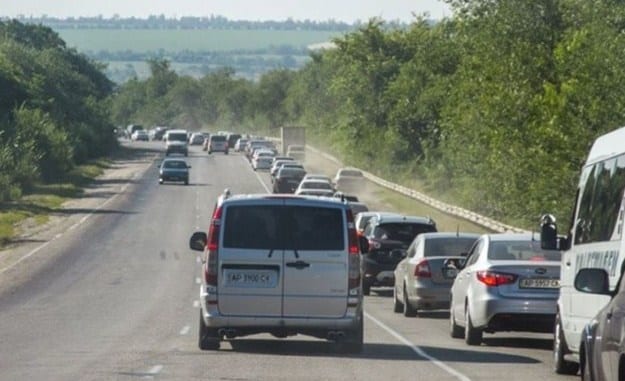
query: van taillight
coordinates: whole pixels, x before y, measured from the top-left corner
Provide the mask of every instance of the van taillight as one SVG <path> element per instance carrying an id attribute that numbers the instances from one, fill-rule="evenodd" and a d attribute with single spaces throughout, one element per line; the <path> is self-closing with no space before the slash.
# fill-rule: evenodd
<path id="1" fill-rule="evenodd" d="M 427 260 L 423 259 L 416 265 L 414 275 L 417 278 L 431 278 L 432 274 Z"/>
<path id="2" fill-rule="evenodd" d="M 358 295 L 361 281 L 360 250 L 359 249 L 357 232 L 355 228 L 353 214 L 351 210 L 347 210 L 348 241 L 349 273 L 349 277 L 348 286 L 350 295 Z"/>
<path id="3" fill-rule="evenodd" d="M 212 286 L 217 286 L 218 282 L 218 253 L 219 243 L 220 227 L 222 212 L 222 207 L 218 207 L 214 212 L 210 227 L 208 236 L 206 265 L 204 273 L 206 284 Z"/>

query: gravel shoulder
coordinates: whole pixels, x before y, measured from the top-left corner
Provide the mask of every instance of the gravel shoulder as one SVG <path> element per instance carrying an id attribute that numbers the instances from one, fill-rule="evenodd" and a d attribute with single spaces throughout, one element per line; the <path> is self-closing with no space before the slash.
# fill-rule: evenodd
<path id="1" fill-rule="evenodd" d="M 123 141 L 122 148 L 111 157 L 111 165 L 103 171 L 105 172 L 84 188 L 84 192 L 81 197 L 69 200 L 53 213 L 45 224 L 38 225 L 28 220 L 24 221 L 19 227 L 20 233 L 11 245 L 0 250 L 0 293 L 7 288 L 12 288 L 28 280 L 53 260 L 59 250 L 50 250 L 54 244 L 59 244 L 70 232 L 77 231 L 84 225 L 92 223 L 92 216 L 105 213 L 115 208 L 118 203 L 123 199 L 124 194 L 131 192 L 136 180 L 140 178 L 151 165 L 159 154 L 159 146 L 155 143 L 130 144 Z"/>

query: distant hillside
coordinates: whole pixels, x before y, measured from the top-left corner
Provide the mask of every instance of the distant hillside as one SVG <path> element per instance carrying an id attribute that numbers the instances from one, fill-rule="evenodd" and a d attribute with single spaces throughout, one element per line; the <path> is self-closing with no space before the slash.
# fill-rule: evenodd
<path id="1" fill-rule="evenodd" d="M 18 18 L 22 23 L 41 24 L 53 28 L 68 45 L 96 60 L 107 64 L 107 75 L 115 82 L 122 83 L 133 77 L 143 78 L 148 75 L 146 60 L 153 58 L 165 58 L 172 62 L 172 67 L 180 74 L 199 77 L 225 66 L 232 67 L 239 76 L 254 80 L 269 70 L 284 68 L 293 70 L 302 67 L 309 59 L 308 45 L 318 46 L 359 27 L 359 23 L 352 25 L 331 20 L 323 22 L 311 21 L 252 21 L 230 20 L 221 16 L 199 17 L 187 17 L 172 19 L 161 16 L 152 16 L 146 19 L 86 17 L 62 19 L 45 17 L 35 18 Z"/>

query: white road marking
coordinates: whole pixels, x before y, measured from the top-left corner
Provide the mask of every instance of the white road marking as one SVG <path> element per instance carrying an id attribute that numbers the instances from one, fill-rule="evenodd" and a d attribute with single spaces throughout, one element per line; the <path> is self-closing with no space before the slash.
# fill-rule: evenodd
<path id="1" fill-rule="evenodd" d="M 63 233 L 59 233 L 52 238 L 48 241 L 35 248 L 18 259 L 12 264 L 0 269 L 0 275 L 12 269 L 20 263 L 34 255 L 42 249 L 49 245 L 53 241 L 63 236 Z M 114 200 L 121 194 L 123 193 L 130 183 L 127 183 L 122 187 L 122 191 L 112 196 L 79 220 L 79 221 L 67 228 L 66 231 L 71 231 L 83 223 L 97 212 Z M 139 177 L 149 170 L 150 166 L 147 167 L 133 176 L 132 175 L 132 180 Z M 158 155 L 154 155 L 153 159 L 154 161 Z"/>
<path id="2" fill-rule="evenodd" d="M 190 326 L 188 325 L 185 326 L 181 329 L 179 333 L 181 334 L 179 335 L 186 335 L 188 334 L 190 330 Z"/>
<path id="3" fill-rule="evenodd" d="M 252 171 L 256 177 L 267 193 L 272 193 L 272 192 L 264 182 L 257 171 Z M 242 157 L 247 163 L 247 161 L 244 156 Z"/>
<path id="4" fill-rule="evenodd" d="M 196 277 L 195 280 L 196 284 L 200 284 L 201 283 L 201 279 L 198 277 Z"/>
<path id="5" fill-rule="evenodd" d="M 159 365 L 156 365 L 149 369 L 142 378 L 145 379 L 152 379 L 162 371 L 163 367 L 163 365 Z"/>
<path id="6" fill-rule="evenodd" d="M 471 381 L 471 379 L 467 376 L 454 369 L 443 362 L 430 355 L 418 346 L 414 344 L 397 332 L 383 323 L 379 320 L 366 312 L 364 314 L 367 318 L 386 331 L 392 336 L 400 342 L 407 346 L 414 352 L 419 356 L 423 358 L 428 360 L 441 369 L 455 377 L 461 381 Z"/>
<path id="7" fill-rule="evenodd" d="M 195 300 L 193 303 L 193 307 L 195 308 L 199 308 L 200 307 L 200 303 L 199 300 Z"/>
<path id="8" fill-rule="evenodd" d="M 197 256 L 196 259 L 196 263 L 201 263 L 202 260 L 200 256 Z"/>

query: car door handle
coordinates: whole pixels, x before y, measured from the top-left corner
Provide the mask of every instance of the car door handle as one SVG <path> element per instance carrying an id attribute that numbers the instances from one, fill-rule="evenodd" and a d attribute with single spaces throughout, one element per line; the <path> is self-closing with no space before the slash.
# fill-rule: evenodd
<path id="1" fill-rule="evenodd" d="M 287 262 L 286 265 L 287 267 L 291 267 L 295 268 L 299 270 L 304 269 L 310 267 L 310 263 L 305 262 L 300 260 L 299 260 L 295 262 Z"/>

